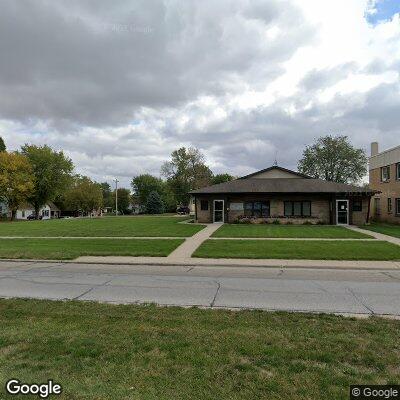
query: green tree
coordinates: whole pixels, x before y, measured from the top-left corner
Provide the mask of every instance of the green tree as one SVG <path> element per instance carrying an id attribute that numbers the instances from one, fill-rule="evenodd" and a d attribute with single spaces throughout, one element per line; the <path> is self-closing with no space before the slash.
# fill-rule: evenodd
<path id="1" fill-rule="evenodd" d="M 171 157 L 171 161 L 164 163 L 161 169 L 162 175 L 166 177 L 169 185 L 178 203 L 187 205 L 191 196 L 187 193 L 194 189 L 207 186 L 211 183 L 212 173 L 208 166 L 206 166 L 203 154 L 197 148 L 187 148 L 183 147 L 172 152 Z"/>
<path id="2" fill-rule="evenodd" d="M 131 194 L 129 189 L 123 188 L 118 188 L 118 212 L 122 214 L 128 214 L 132 211 L 130 209 L 131 201 Z M 113 193 L 113 197 L 115 200 L 115 189 Z"/>
<path id="3" fill-rule="evenodd" d="M 74 166 L 72 162 L 62 151 L 58 152 L 53 150 L 47 145 L 41 147 L 33 145 L 26 145 L 22 147 L 22 154 L 28 158 L 32 166 L 34 181 L 34 189 L 29 199 L 35 209 L 36 215 L 38 219 L 40 208 L 49 201 L 53 201 L 65 191 L 69 184 L 71 179 L 71 175 Z"/>
<path id="4" fill-rule="evenodd" d="M 73 183 L 66 192 L 63 197 L 63 208 L 72 211 L 81 211 L 89 214 L 93 211 L 100 209 L 103 205 L 103 194 L 101 185 L 93 181 L 89 178 L 85 176 L 80 176 L 78 175 L 73 178 Z"/>
<path id="5" fill-rule="evenodd" d="M 334 137 L 329 135 L 320 138 L 312 145 L 305 148 L 302 158 L 298 164 L 298 170 L 302 173 L 313 177 L 341 183 L 357 183 L 367 172 L 367 158 L 364 150 L 353 147 L 349 142 L 347 136 L 340 136 Z"/>
<path id="6" fill-rule="evenodd" d="M 161 195 L 165 188 L 165 182 L 161 179 L 156 177 L 149 174 L 144 174 L 136 176 L 132 180 L 131 185 L 134 193 L 137 197 L 139 204 L 145 204 L 150 193 L 154 191 L 158 192 Z"/>
<path id="7" fill-rule="evenodd" d="M 102 187 L 103 206 L 106 207 L 113 207 L 114 203 L 111 189 L 110 184 L 106 182 L 102 182 L 104 183 L 100 183 L 101 189 Z"/>
<path id="8" fill-rule="evenodd" d="M 235 177 L 227 173 L 223 173 L 221 174 L 217 174 L 213 176 L 211 180 L 211 184 L 217 184 L 231 181 L 235 179 Z"/>
<path id="9" fill-rule="evenodd" d="M 162 214 L 164 211 L 164 205 L 162 200 L 161 197 L 158 192 L 154 191 L 149 194 L 149 195 L 146 202 L 146 212 L 149 214 Z"/>
<path id="10" fill-rule="evenodd" d="M 6 151 L 6 147 L 4 141 L 2 137 L 0 137 L 0 152 L 4 152 Z"/>
<path id="11" fill-rule="evenodd" d="M 15 153 L 8 153 L 4 151 L 0 153 L 0 199 L 6 202 L 11 212 L 11 219 L 14 220 L 16 215 L 17 210 L 22 203 L 25 202 L 34 190 L 34 182 L 32 174 L 32 168 L 28 159 L 23 155 Z"/>

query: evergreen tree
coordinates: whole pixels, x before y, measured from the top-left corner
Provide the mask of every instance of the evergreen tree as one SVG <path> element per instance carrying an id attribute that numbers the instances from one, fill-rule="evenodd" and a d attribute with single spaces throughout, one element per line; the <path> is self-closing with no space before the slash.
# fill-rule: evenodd
<path id="1" fill-rule="evenodd" d="M 164 211 L 164 205 L 162 200 L 161 197 L 158 192 L 154 191 L 152 191 L 149 195 L 146 202 L 146 212 L 150 214 L 162 214 Z"/>

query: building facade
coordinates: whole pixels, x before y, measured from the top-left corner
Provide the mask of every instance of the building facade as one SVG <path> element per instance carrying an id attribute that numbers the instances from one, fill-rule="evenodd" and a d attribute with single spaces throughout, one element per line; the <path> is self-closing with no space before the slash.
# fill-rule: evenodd
<path id="1" fill-rule="evenodd" d="M 373 197 L 371 210 L 373 219 L 379 221 L 400 224 L 400 146 L 381 152 L 379 152 L 379 147 L 377 142 L 371 143 L 371 156 L 369 159 L 369 184 L 370 188 L 380 192 Z"/>
<path id="2" fill-rule="evenodd" d="M 367 188 L 315 179 L 305 175 L 278 166 L 274 166 L 235 180 L 192 191 L 191 195 L 195 198 L 195 219 L 199 222 L 207 223 L 218 222 L 233 223 L 244 218 L 248 218 L 255 222 L 274 222 L 300 224 L 305 223 L 318 224 L 349 225 L 347 224 L 362 225 L 368 222 L 370 214 L 370 199 L 375 192 Z"/>

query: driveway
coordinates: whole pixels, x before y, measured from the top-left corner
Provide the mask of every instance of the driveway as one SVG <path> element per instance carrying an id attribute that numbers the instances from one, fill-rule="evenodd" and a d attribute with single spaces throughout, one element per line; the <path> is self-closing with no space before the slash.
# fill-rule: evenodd
<path id="1" fill-rule="evenodd" d="M 46 299 L 68 299 L 123 303 L 141 303 L 152 302 L 162 305 L 197 306 L 220 308 L 253 308 L 257 309 L 323 312 L 350 314 L 377 314 L 400 315 L 400 271 L 368 270 L 292 269 L 250 267 L 176 266 L 154 266 L 147 265 L 137 266 L 60 263 L 6 262 L 0 262 L 0 297 L 22 297 Z"/>

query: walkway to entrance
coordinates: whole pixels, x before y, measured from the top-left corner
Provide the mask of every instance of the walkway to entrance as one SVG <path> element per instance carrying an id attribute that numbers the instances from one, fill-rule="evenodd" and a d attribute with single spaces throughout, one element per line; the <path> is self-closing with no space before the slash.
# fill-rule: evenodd
<path id="1" fill-rule="evenodd" d="M 212 234 L 221 226 L 221 224 L 215 223 L 208 225 L 203 229 L 191 237 L 187 238 L 184 243 L 177 248 L 167 257 L 168 261 L 178 261 L 184 259 L 190 258 L 194 252 L 205 240 L 209 239 Z"/>
<path id="2" fill-rule="evenodd" d="M 379 240 L 387 241 L 400 246 L 400 238 L 398 238 L 391 236 L 372 231 L 368 230 L 366 230 L 353 226 L 346 226 L 346 228 L 350 229 L 357 232 L 369 235 Z"/>

